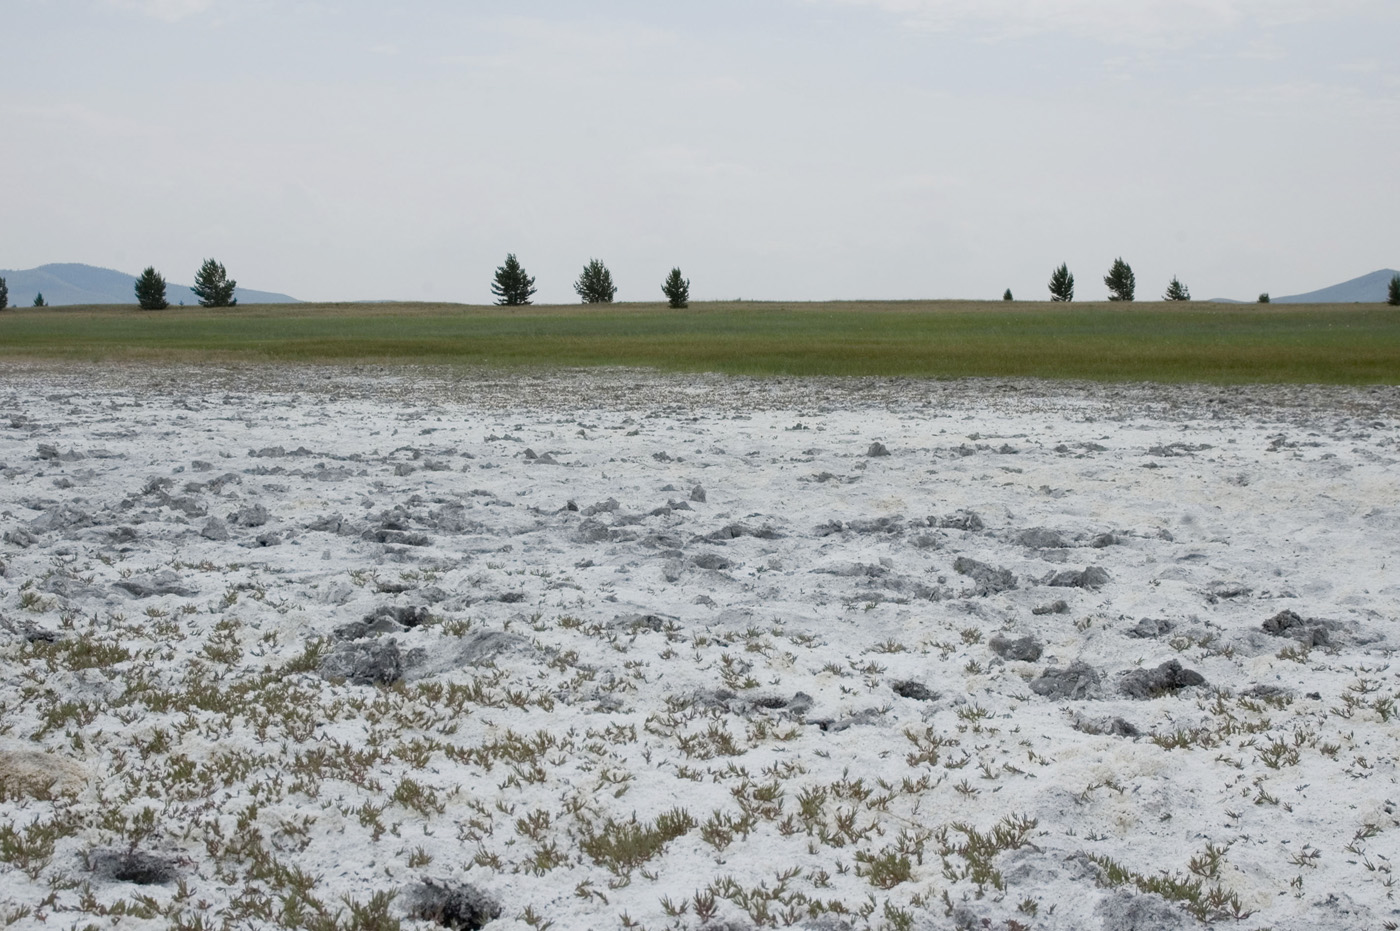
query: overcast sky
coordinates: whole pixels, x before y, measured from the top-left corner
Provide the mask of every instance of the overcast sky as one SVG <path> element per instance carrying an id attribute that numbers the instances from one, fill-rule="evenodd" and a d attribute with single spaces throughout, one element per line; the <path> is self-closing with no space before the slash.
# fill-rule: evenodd
<path id="1" fill-rule="evenodd" d="M 190 283 L 203 257 L 215 256 L 242 285 L 312 300 L 395 299 L 490 302 L 490 277 L 509 251 L 538 279 L 537 302 L 575 302 L 572 283 L 590 256 L 608 263 L 623 300 L 661 300 L 660 283 L 674 264 L 692 280 L 692 299 L 861 299 L 1046 297 L 1050 271 L 1067 261 L 1082 299 L 1103 299 L 1106 269 L 1120 254 L 1136 271 L 1139 299 L 1159 296 L 1174 273 L 1200 298 L 1298 293 L 1400 263 L 1400 3 L 1389 0 L 593 0 L 587 4 L 540 0 L 6 0 L 3 21 L 7 52 L 0 76 L 0 268 L 75 261 L 136 272 L 152 263 L 172 281 Z"/>

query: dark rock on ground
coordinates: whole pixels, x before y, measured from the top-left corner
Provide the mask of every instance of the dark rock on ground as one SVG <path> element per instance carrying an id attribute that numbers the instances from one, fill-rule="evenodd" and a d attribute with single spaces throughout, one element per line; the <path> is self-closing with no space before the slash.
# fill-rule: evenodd
<path id="1" fill-rule="evenodd" d="M 228 522 L 238 526 L 248 528 L 261 526 L 267 523 L 270 518 L 270 514 L 262 504 L 255 504 L 242 508 L 228 517 Z"/>
<path id="2" fill-rule="evenodd" d="M 813 719 L 809 722 L 815 724 L 824 732 L 835 733 L 840 732 L 855 726 L 866 726 L 875 724 L 882 716 L 882 712 L 875 708 L 870 708 L 844 716 L 839 719 Z"/>
<path id="3" fill-rule="evenodd" d="M 479 665 L 493 659 L 502 654 L 528 646 L 528 640 L 521 635 L 498 631 L 478 631 L 463 637 L 456 657 L 457 665 Z"/>
<path id="4" fill-rule="evenodd" d="M 423 883 L 410 885 L 404 890 L 402 900 L 410 916 L 415 919 L 432 922 L 455 931 L 479 931 L 503 913 L 501 904 L 471 884 L 451 884 L 429 880 Z"/>
<path id="5" fill-rule="evenodd" d="M 1206 597 L 1208 602 L 1213 604 L 1222 599 L 1232 599 L 1250 596 L 1253 590 L 1250 586 L 1235 582 L 1216 581 L 1210 584 L 1207 588 Z"/>
<path id="6" fill-rule="evenodd" d="M 1045 670 L 1042 675 L 1030 684 L 1030 689 L 1036 694 L 1055 700 L 1084 700 L 1092 697 L 1097 693 L 1102 678 L 1096 669 L 1083 662 L 1076 662 L 1067 667 L 1051 667 Z"/>
<path id="7" fill-rule="evenodd" d="M 182 585 L 179 577 L 172 570 L 163 570 L 152 575 L 143 577 L 134 577 L 115 583 L 115 587 L 120 588 L 139 599 L 160 595 L 173 595 L 185 597 L 196 594 L 195 590 Z"/>
<path id="8" fill-rule="evenodd" d="M 846 523 L 846 529 L 856 533 L 866 534 L 873 533 L 895 534 L 903 532 L 904 522 L 901 517 L 893 516 L 876 518 L 852 520 Z"/>
<path id="9" fill-rule="evenodd" d="M 1129 737 L 1136 737 L 1141 736 L 1141 730 L 1131 723 L 1120 717 L 1115 716 L 1106 718 L 1075 721 L 1072 726 L 1076 729 L 1084 733 L 1099 735 Z"/>
<path id="10" fill-rule="evenodd" d="M 321 659 L 319 672 L 326 679 L 343 679 L 355 685 L 390 685 L 402 679 L 404 668 L 403 660 L 396 641 L 390 638 L 341 645 Z"/>
<path id="11" fill-rule="evenodd" d="M 968 531 L 980 531 L 984 529 L 984 524 L 979 515 L 969 510 L 961 510 L 937 521 L 937 526 L 941 528 Z"/>
<path id="12" fill-rule="evenodd" d="M 1142 618 L 1137 624 L 1125 631 L 1126 636 L 1141 639 L 1149 639 L 1161 636 L 1169 632 L 1174 628 L 1174 624 L 1169 620 L 1152 618 Z"/>
<path id="13" fill-rule="evenodd" d="M 984 563 L 965 557 L 958 557 L 954 564 L 955 571 L 972 579 L 977 585 L 976 594 L 984 596 L 1016 588 L 1016 578 L 1010 571 L 1003 568 L 996 568 Z"/>
<path id="14" fill-rule="evenodd" d="M 1017 535 L 1016 540 L 1020 545 L 1035 549 L 1065 548 L 1068 544 L 1061 533 L 1041 526 L 1022 531 Z"/>
<path id="15" fill-rule="evenodd" d="M 1038 606 L 1032 609 L 1032 614 L 1039 616 L 1054 614 L 1065 614 L 1069 612 L 1069 607 L 1067 602 L 1063 600 L 1057 600 L 1052 603 L 1045 605 Z"/>
<path id="16" fill-rule="evenodd" d="M 721 570 L 727 570 L 733 568 L 735 564 L 730 560 L 718 554 L 710 553 L 702 553 L 691 557 L 691 563 L 700 569 Z"/>
<path id="17" fill-rule="evenodd" d="M 399 530 L 381 528 L 368 530 L 361 535 L 361 539 L 372 542 L 378 542 L 382 544 L 421 547 L 431 545 L 431 538 L 421 533 L 410 533 Z"/>
<path id="18" fill-rule="evenodd" d="M 889 450 L 881 443 L 877 441 L 872 443 L 869 447 L 866 454 L 869 457 L 885 457 L 890 455 Z"/>
<path id="19" fill-rule="evenodd" d="M 707 495 L 705 490 L 701 485 L 696 485 L 690 493 L 689 500 L 693 502 L 704 503 L 707 499 Z"/>
<path id="20" fill-rule="evenodd" d="M 1117 535 L 1111 532 L 1106 532 L 1094 536 L 1090 542 L 1090 546 L 1096 548 L 1105 548 L 1111 546 L 1118 545 L 1122 542 Z"/>
<path id="21" fill-rule="evenodd" d="M 995 634 L 989 641 L 989 648 L 1001 658 L 1015 661 L 1034 662 L 1041 657 L 1043 650 L 1041 644 L 1032 637 L 1028 636 L 1013 640 Z"/>
<path id="22" fill-rule="evenodd" d="M 758 528 L 754 528 L 742 523 L 734 523 L 726 526 L 705 536 L 704 539 L 714 542 L 721 542 L 746 536 L 761 539 L 780 539 L 782 535 L 767 525 Z"/>
<path id="23" fill-rule="evenodd" d="M 1054 587 L 1099 588 L 1111 579 L 1106 570 L 1096 566 L 1091 566 L 1081 570 L 1064 570 L 1052 574 L 1045 580 L 1044 584 Z"/>
<path id="24" fill-rule="evenodd" d="M 137 851 L 119 850 L 95 850 L 88 853 L 87 860 L 88 867 L 98 879 L 117 882 L 127 882 L 139 885 L 163 885 L 175 882 L 180 878 L 174 861 L 157 855 Z"/>
<path id="25" fill-rule="evenodd" d="M 1262 629 L 1271 636 L 1291 638 L 1309 646 L 1330 644 L 1332 624 L 1322 621 L 1303 618 L 1292 610 L 1284 610 L 1263 622 Z"/>
<path id="26" fill-rule="evenodd" d="M 227 525 L 223 520 L 216 517 L 210 519 L 200 531 L 201 536 L 212 541 L 219 542 L 223 542 L 228 540 L 230 535 Z"/>
<path id="27" fill-rule="evenodd" d="M 1153 698 L 1172 693 L 1191 686 L 1203 685 L 1207 682 L 1202 675 L 1197 672 L 1184 668 L 1178 660 L 1172 659 L 1153 669 L 1134 669 L 1125 674 L 1120 681 L 1120 690 L 1128 697 L 1141 700 Z"/>
<path id="28" fill-rule="evenodd" d="M 892 682 L 892 689 L 898 696 L 918 701 L 932 701 L 937 699 L 938 695 L 919 682 L 912 680 L 899 680 Z"/>

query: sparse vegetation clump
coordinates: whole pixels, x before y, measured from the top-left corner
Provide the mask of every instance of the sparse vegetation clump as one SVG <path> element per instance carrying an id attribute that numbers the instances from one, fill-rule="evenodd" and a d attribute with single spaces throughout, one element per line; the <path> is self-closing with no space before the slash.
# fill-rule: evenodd
<path id="1" fill-rule="evenodd" d="M 1187 301 L 1191 300 L 1189 289 L 1179 281 L 1180 280 L 1174 275 L 1162 298 L 1167 301 Z"/>
<path id="2" fill-rule="evenodd" d="M 667 297 L 669 306 L 674 309 L 683 309 L 688 306 L 689 294 L 689 280 L 682 277 L 681 269 L 677 267 L 672 269 L 669 275 L 662 285 L 663 294 Z"/>
<path id="3" fill-rule="evenodd" d="M 610 272 L 601 260 L 591 259 L 583 269 L 574 287 L 583 303 L 612 303 L 615 297 L 616 289 Z"/>
<path id="4" fill-rule="evenodd" d="M 1135 294 L 1135 277 L 1131 267 L 1120 257 L 1115 260 L 1108 273 L 1104 278 L 1104 282 L 1109 290 L 1108 300 L 1112 302 L 1133 302 Z"/>
<path id="5" fill-rule="evenodd" d="M 148 266 L 136 280 L 134 286 L 134 290 L 139 306 L 144 310 L 162 310 L 168 308 L 169 304 L 166 298 L 166 281 L 152 266 Z"/>
<path id="6" fill-rule="evenodd" d="M 200 300 L 200 304 L 205 307 L 231 307 L 237 304 L 235 294 L 237 282 L 228 278 L 225 266 L 211 258 L 205 261 L 195 276 L 195 283 L 191 289 Z"/>
<path id="7" fill-rule="evenodd" d="M 1074 298 L 1074 277 L 1068 269 L 1067 263 L 1064 263 L 1054 271 L 1049 283 L 1049 289 L 1052 302 L 1072 302 Z"/>
<path id="8" fill-rule="evenodd" d="M 523 306 L 532 304 L 531 299 L 536 292 L 535 279 L 529 276 L 518 261 L 516 254 L 507 254 L 505 263 L 497 268 L 491 290 L 496 299 L 495 303 L 499 306 Z"/>

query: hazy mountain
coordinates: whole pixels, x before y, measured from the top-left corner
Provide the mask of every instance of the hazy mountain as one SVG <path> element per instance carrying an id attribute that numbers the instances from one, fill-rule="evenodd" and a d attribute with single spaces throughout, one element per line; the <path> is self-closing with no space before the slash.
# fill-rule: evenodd
<path id="1" fill-rule="evenodd" d="M 136 304 L 134 289 L 136 276 L 113 270 L 75 263 L 47 264 L 29 270 L 0 270 L 0 276 L 6 279 L 11 306 L 29 306 L 37 293 L 42 293 L 47 304 L 57 306 L 87 304 Z M 299 303 L 297 299 L 284 294 L 247 289 L 239 286 L 234 294 L 240 304 Z M 167 299 L 171 305 L 198 305 L 198 299 L 188 286 L 174 284 L 167 279 Z"/>
<path id="2" fill-rule="evenodd" d="M 1271 298 L 1274 303 L 1384 303 L 1387 299 L 1389 281 L 1398 273 L 1392 269 L 1384 269 L 1328 287 L 1302 294 Z"/>

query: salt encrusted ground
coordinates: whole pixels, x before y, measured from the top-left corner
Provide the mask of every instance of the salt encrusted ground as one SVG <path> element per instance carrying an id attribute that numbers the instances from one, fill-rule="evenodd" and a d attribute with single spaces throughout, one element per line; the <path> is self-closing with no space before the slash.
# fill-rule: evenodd
<path id="1" fill-rule="evenodd" d="M 436 927 L 407 917 L 428 880 L 475 889 L 502 907 L 494 928 L 726 927 L 1189 928 L 1199 916 L 1245 929 L 1395 928 L 1400 672 L 1396 667 L 1400 502 L 1395 389 L 1124 387 L 988 381 L 745 380 L 622 372 L 484 376 L 366 369 L 52 368 L 9 366 L 0 375 L 0 561 L 0 919 L 19 927 Z M 1128 698 L 1134 674 L 1175 660 L 1206 683 L 1173 668 Z"/>

